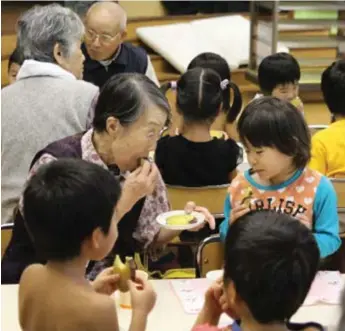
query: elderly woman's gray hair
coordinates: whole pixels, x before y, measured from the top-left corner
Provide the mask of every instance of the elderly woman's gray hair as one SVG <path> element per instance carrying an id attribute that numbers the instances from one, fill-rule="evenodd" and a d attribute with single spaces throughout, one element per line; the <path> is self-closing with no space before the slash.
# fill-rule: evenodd
<path id="1" fill-rule="evenodd" d="M 24 13 L 19 19 L 17 23 L 17 45 L 23 53 L 25 59 L 31 59 L 43 62 L 56 62 L 54 56 L 54 47 L 57 43 L 60 45 L 62 54 L 64 57 L 68 58 L 78 45 L 84 34 L 84 26 L 79 16 L 70 9 L 57 4 L 53 4 L 45 6 L 35 6 Z"/>

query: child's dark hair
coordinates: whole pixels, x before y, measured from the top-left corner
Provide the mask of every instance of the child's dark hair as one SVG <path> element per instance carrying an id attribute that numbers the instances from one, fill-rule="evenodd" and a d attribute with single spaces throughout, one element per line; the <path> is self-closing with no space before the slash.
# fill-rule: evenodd
<path id="1" fill-rule="evenodd" d="M 218 54 L 210 52 L 206 52 L 200 54 L 193 59 L 189 64 L 187 70 L 190 70 L 198 67 L 205 69 L 212 69 L 217 72 L 220 77 L 222 81 L 228 81 L 228 86 L 233 89 L 234 92 L 233 103 L 231 107 L 230 104 L 231 97 L 229 88 L 224 88 L 222 95 L 222 109 L 227 115 L 227 122 L 231 123 L 235 121 L 242 108 L 242 96 L 240 91 L 238 87 L 235 83 L 231 82 L 231 73 L 230 68 L 226 60 Z"/>
<path id="2" fill-rule="evenodd" d="M 21 66 L 23 64 L 24 60 L 24 58 L 21 51 L 20 51 L 18 47 L 12 52 L 12 53 L 9 58 L 8 67 L 8 71 L 13 63 L 15 63 Z"/>
<path id="3" fill-rule="evenodd" d="M 106 234 L 109 230 L 113 213 L 121 193 L 121 189 L 117 180 L 106 170 L 97 165 L 78 159 L 61 159 L 42 166 L 29 182 L 24 192 L 24 218 L 29 232 L 40 257 L 46 260 L 64 261 L 79 256 L 82 242 L 98 227 Z"/>
<path id="4" fill-rule="evenodd" d="M 297 108 L 290 103 L 273 97 L 263 97 L 254 100 L 247 105 L 240 117 L 237 127 L 241 142 L 246 146 L 248 142 L 256 148 L 265 147 L 271 147 L 275 148 L 285 155 L 293 156 L 295 168 L 304 168 L 310 160 L 310 151 L 311 143 L 310 132 L 302 114 Z"/>
<path id="5" fill-rule="evenodd" d="M 267 56 L 263 59 L 260 64 L 258 70 L 258 80 L 261 91 L 266 95 L 270 95 L 276 86 L 280 84 L 285 84 L 292 83 L 294 84 L 299 81 L 301 76 L 299 63 L 297 61 L 293 56 L 287 53 L 281 52 Z"/>
<path id="6" fill-rule="evenodd" d="M 232 280 L 237 293 L 248 307 L 255 320 L 263 324 L 288 321 L 303 303 L 318 269 L 320 257 L 319 249 L 311 231 L 304 225 L 287 214 L 282 214 L 270 211 L 258 211 L 245 215 L 232 224 L 228 232 L 225 244 L 225 256 L 224 279 L 225 286 Z"/>
<path id="7" fill-rule="evenodd" d="M 333 63 L 323 72 L 321 82 L 321 88 L 325 102 L 331 113 L 337 115 L 345 116 L 345 60 L 340 60 Z"/>
<path id="8" fill-rule="evenodd" d="M 214 70 L 210 69 L 195 68 L 184 73 L 176 83 L 176 88 L 177 92 L 176 101 L 177 111 L 182 114 L 185 121 L 190 122 L 203 122 L 207 121 L 211 124 L 215 119 L 219 113 L 222 102 L 222 96 L 223 88 L 227 88 L 221 83 L 221 78 Z M 169 88 L 173 88 L 174 81 L 161 86 L 161 90 L 165 93 Z"/>
<path id="9" fill-rule="evenodd" d="M 129 125 L 134 122 L 142 115 L 146 108 L 152 105 L 156 106 L 167 114 L 166 126 L 170 123 L 171 112 L 169 102 L 165 96 L 155 84 L 149 78 L 142 74 L 134 73 L 121 73 L 111 77 L 102 88 L 95 107 L 95 113 L 93 123 L 94 129 L 99 132 L 106 130 L 106 122 L 109 117 L 114 117 L 118 119 L 122 125 Z"/>

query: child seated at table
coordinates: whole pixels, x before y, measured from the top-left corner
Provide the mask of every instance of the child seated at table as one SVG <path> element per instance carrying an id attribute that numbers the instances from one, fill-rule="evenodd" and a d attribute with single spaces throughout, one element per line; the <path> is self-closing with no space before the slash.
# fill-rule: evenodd
<path id="1" fill-rule="evenodd" d="M 264 96 L 272 96 L 293 103 L 299 110 L 303 112 L 303 104 L 299 97 L 299 81 L 301 76 L 299 63 L 291 54 L 280 52 L 265 57 L 261 62 L 258 69 L 258 81 L 261 92 L 254 97 L 257 98 Z"/>
<path id="2" fill-rule="evenodd" d="M 321 87 L 325 102 L 331 114 L 332 122 L 329 127 L 316 133 L 312 138 L 312 146 L 310 167 L 329 177 L 345 178 L 345 60 L 339 60 L 331 65 L 323 72 L 321 82 Z"/>
<path id="3" fill-rule="evenodd" d="M 223 91 L 222 109 L 219 113 L 214 122 L 212 128 L 219 130 L 225 131 L 229 137 L 238 140 L 236 125 L 236 118 L 242 108 L 242 95 L 237 85 L 231 81 L 231 70 L 226 60 L 218 54 L 210 52 L 206 52 L 198 55 L 188 64 L 187 71 L 195 68 L 212 69 L 219 74 L 222 81 L 226 80 L 229 81 L 229 87 Z"/>
<path id="4" fill-rule="evenodd" d="M 236 322 L 227 330 L 260 331 L 293 331 L 321 331 L 325 329 L 317 323 L 293 323 L 289 321 L 303 303 L 308 293 L 319 266 L 319 251 L 315 239 L 311 233 L 304 225 L 285 214 L 280 214 L 270 211 L 261 211 L 247 214 L 236 221 L 229 232 L 225 242 L 225 261 L 223 278 L 212 285 L 205 294 L 205 302 L 192 331 L 216 331 L 220 316 L 223 312 L 240 321 L 240 327 Z"/>
<path id="5" fill-rule="evenodd" d="M 238 122 L 238 129 L 241 141 L 244 145 L 251 169 L 239 174 L 232 182 L 229 188 L 229 193 L 226 198 L 224 210 L 225 218 L 220 227 L 220 237 L 224 240 L 227 232 L 231 230 L 233 222 L 239 217 L 251 210 L 270 210 L 291 215 L 307 226 L 314 235 L 320 250 L 321 258 L 325 258 L 333 254 L 339 249 L 341 242 L 339 235 L 339 223 L 337 209 L 337 197 L 332 184 L 328 178 L 307 167 L 310 157 L 310 133 L 302 114 L 291 104 L 273 97 L 262 97 L 251 102 L 244 110 Z"/>
<path id="6" fill-rule="evenodd" d="M 23 195 L 25 221 L 37 251 L 43 259 L 48 261 L 46 265 L 34 264 L 28 267 L 21 277 L 19 291 L 19 318 L 22 329 L 27 331 L 58 330 L 95 330 L 110 331 L 119 330 L 115 301 L 111 296 L 116 289 L 119 281 L 119 275 L 115 274 L 112 267 L 105 269 L 91 284 L 85 277 L 85 270 L 89 260 L 99 260 L 105 257 L 113 247 L 118 235 L 116 206 L 121 194 L 119 182 L 107 171 L 95 164 L 80 160 L 62 159 L 41 167 L 28 183 Z M 130 330 L 145 330 L 147 318 L 155 303 L 155 293 L 150 283 L 137 276 L 134 282 L 128 281 L 131 296 L 132 314 Z"/>
<path id="7" fill-rule="evenodd" d="M 174 88 L 177 92 L 177 111 L 183 116 L 183 125 L 180 134 L 176 136 L 165 136 L 158 141 L 155 156 L 155 160 L 165 182 L 170 185 L 194 187 L 225 184 L 229 183 L 237 166 L 242 160 L 242 151 L 235 141 L 231 139 L 219 139 L 211 137 L 210 130 L 212 124 L 222 108 L 224 90 L 228 90 L 229 80 L 221 80 L 220 76 L 212 69 L 195 68 L 184 73 L 177 82 L 170 82 L 160 87 L 165 94 L 169 88 Z M 237 113 L 232 115 L 236 118 L 239 109 Z"/>
<path id="8" fill-rule="evenodd" d="M 9 84 L 13 84 L 16 80 L 17 75 L 24 60 L 22 55 L 18 48 L 16 48 L 10 56 L 9 58 L 8 67 L 8 78 Z"/>

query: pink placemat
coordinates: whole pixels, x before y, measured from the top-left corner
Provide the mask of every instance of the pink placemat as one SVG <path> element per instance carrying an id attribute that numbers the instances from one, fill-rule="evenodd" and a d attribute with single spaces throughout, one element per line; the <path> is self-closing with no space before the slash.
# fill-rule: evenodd
<path id="1" fill-rule="evenodd" d="M 188 314 L 198 314 L 200 311 L 204 303 L 204 296 L 207 289 L 213 281 L 206 279 L 197 279 L 179 280 L 171 280 L 171 285 L 175 294 L 178 298 L 182 306 L 184 311 Z"/>
<path id="2" fill-rule="evenodd" d="M 341 304 L 341 298 L 342 292 L 344 288 L 344 281 L 340 273 L 336 271 L 322 271 L 317 273 L 303 306 L 315 305 L 324 303 L 325 304 L 332 304 L 337 305 Z"/>
<path id="3" fill-rule="evenodd" d="M 204 303 L 204 299 L 205 293 L 213 281 L 208 279 L 190 279 L 186 280 L 172 280 L 170 281 L 173 291 L 177 297 L 180 302 L 185 313 L 189 314 L 193 314 L 197 315 L 201 310 Z M 222 314 L 218 326 L 223 327 L 233 324 L 233 320 L 226 314 Z"/>

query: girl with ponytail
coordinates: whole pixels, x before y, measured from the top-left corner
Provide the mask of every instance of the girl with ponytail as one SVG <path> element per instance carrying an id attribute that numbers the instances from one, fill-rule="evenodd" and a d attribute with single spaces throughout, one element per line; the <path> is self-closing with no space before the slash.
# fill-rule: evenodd
<path id="1" fill-rule="evenodd" d="M 224 91 L 229 90 L 229 79 L 222 80 L 218 73 L 211 69 L 195 68 L 184 73 L 177 82 L 169 82 L 161 87 L 162 92 L 166 93 L 169 89 L 176 89 L 176 108 L 182 119 L 181 133 L 175 137 L 165 136 L 158 141 L 156 152 L 156 162 L 162 174 L 164 180 L 167 184 L 193 187 L 225 184 L 231 181 L 232 173 L 242 160 L 242 151 L 234 140 L 212 138 L 210 134 L 211 127 L 217 116 L 224 108 Z M 237 115 L 231 108 L 229 117 L 234 121 Z"/>
<path id="2" fill-rule="evenodd" d="M 223 91 L 223 97 L 222 110 L 216 121 L 213 128 L 225 131 L 230 136 L 235 139 L 238 139 L 235 122 L 242 108 L 242 98 L 241 93 L 237 85 L 231 81 L 231 73 L 230 68 L 226 60 L 218 54 L 210 52 L 200 54 L 193 59 L 188 66 L 187 70 L 189 70 L 197 67 L 207 69 L 212 69 L 218 73 L 222 81 L 227 81 L 227 87 Z M 233 101 L 231 106 L 231 91 L 233 91 Z"/>

